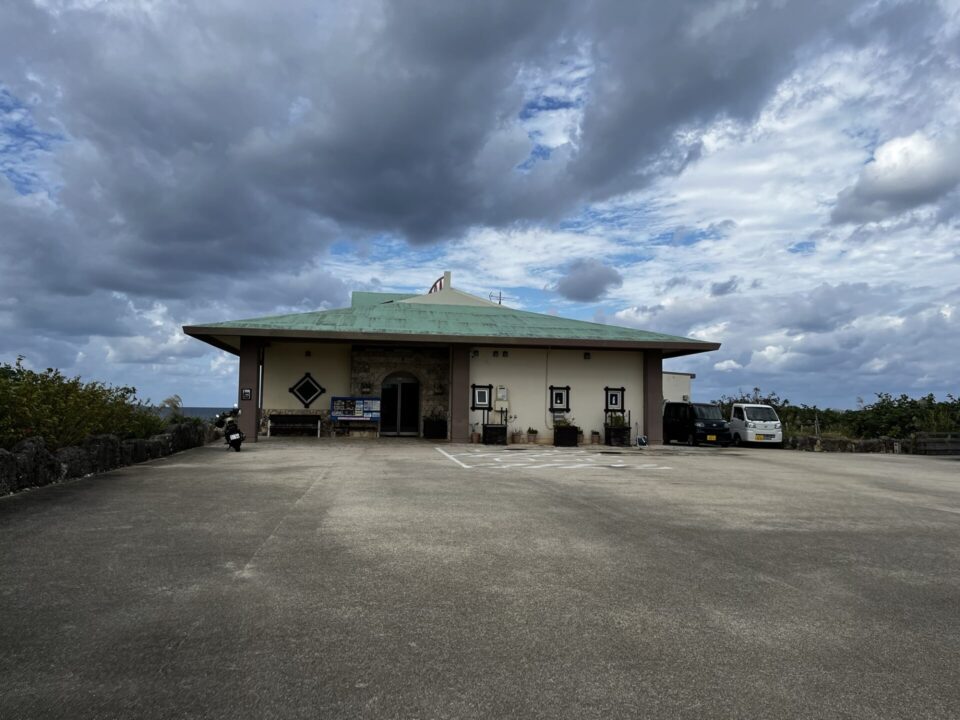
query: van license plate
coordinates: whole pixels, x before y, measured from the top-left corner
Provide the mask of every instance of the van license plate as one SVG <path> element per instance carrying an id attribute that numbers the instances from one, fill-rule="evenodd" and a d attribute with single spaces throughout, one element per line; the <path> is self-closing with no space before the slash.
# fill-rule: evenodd
<path id="1" fill-rule="evenodd" d="M 755 438 L 759 441 L 766 440 L 767 436 L 763 434 L 756 434 Z"/>
<path id="2" fill-rule="evenodd" d="M 716 435 L 707 435 L 706 438 L 708 442 L 712 442 L 716 441 Z"/>
<path id="3" fill-rule="evenodd" d="M 232 434 L 229 436 L 229 440 L 233 441 L 234 440 L 239 440 L 240 438 L 240 434 Z"/>

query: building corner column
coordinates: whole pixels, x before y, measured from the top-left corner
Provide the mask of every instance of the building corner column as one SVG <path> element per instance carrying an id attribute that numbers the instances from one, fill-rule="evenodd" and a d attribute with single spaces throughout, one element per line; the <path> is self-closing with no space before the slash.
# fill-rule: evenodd
<path id="1" fill-rule="evenodd" d="M 454 442 L 469 442 L 469 403 L 470 395 L 469 380 L 470 346 L 463 344 L 453 344 L 450 350 L 450 439 Z"/>
<path id="2" fill-rule="evenodd" d="M 648 443 L 652 445 L 661 445 L 663 441 L 663 423 L 662 419 L 663 389 L 662 353 L 658 351 L 645 351 L 643 357 L 643 432 L 647 437 Z"/>
<path id="3" fill-rule="evenodd" d="M 238 425 L 248 441 L 257 442 L 260 417 L 260 373 L 261 342 L 253 338 L 241 337 L 239 361 L 238 405 L 240 412 Z"/>

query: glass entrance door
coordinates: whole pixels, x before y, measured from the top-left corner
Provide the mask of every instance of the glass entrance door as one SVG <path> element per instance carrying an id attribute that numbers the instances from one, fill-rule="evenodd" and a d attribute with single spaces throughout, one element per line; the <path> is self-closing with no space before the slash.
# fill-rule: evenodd
<path id="1" fill-rule="evenodd" d="M 420 431 L 419 384 L 415 378 L 403 376 L 387 378 L 383 384 L 381 395 L 381 409 L 380 434 L 388 436 L 418 436 Z"/>
<path id="2" fill-rule="evenodd" d="M 400 384 L 400 399 L 398 413 L 399 434 L 406 435 L 419 435 L 419 384 L 415 382 L 405 382 Z"/>
<path id="3" fill-rule="evenodd" d="M 398 399 L 398 390 L 399 386 L 395 384 L 388 385 L 384 384 L 381 394 L 381 410 L 380 431 L 381 435 L 396 435 L 398 432 L 398 410 L 399 406 Z"/>

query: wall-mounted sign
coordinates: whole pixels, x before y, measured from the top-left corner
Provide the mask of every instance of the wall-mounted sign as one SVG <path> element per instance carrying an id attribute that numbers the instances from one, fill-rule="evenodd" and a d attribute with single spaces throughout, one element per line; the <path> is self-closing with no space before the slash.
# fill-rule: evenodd
<path id="1" fill-rule="evenodd" d="M 610 387 L 604 387 L 606 400 L 605 405 L 605 411 L 618 411 L 622 412 L 624 409 L 624 401 L 625 387 L 616 388 Z"/>
<path id="2" fill-rule="evenodd" d="M 241 388 L 241 401 L 248 401 L 252 400 L 252 388 Z"/>
<path id="3" fill-rule="evenodd" d="M 471 384 L 472 395 L 471 410 L 488 410 L 492 409 L 493 385 L 479 385 Z"/>
<path id="4" fill-rule="evenodd" d="M 570 412 L 570 386 L 549 386 L 550 393 L 549 398 L 549 408 L 551 412 Z"/>
<path id="5" fill-rule="evenodd" d="M 380 398 L 362 397 L 336 397 L 331 397 L 331 421 L 367 421 L 376 422 L 380 420 L 380 413 L 381 405 Z"/>
<path id="6" fill-rule="evenodd" d="M 312 377 L 308 371 L 302 378 L 289 388 L 289 392 L 292 394 L 303 404 L 304 408 L 308 408 L 318 397 L 326 392 L 324 388 L 317 382 Z"/>

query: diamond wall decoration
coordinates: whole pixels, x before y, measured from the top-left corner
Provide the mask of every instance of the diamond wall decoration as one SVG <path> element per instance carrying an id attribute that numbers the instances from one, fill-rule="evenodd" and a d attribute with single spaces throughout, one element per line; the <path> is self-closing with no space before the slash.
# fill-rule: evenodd
<path id="1" fill-rule="evenodd" d="M 324 388 L 312 378 L 309 372 L 308 372 L 289 389 L 290 394 L 291 393 L 303 404 L 304 408 L 309 408 L 314 401 L 326 392 Z"/>

